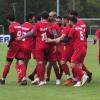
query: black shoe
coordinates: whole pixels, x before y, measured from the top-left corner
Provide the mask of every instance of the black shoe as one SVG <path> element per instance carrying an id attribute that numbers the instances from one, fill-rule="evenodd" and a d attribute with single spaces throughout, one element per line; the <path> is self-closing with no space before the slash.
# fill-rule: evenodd
<path id="1" fill-rule="evenodd" d="M 5 80 L 0 79 L 0 84 L 3 85 L 5 84 Z"/>
<path id="2" fill-rule="evenodd" d="M 31 73 L 28 77 L 32 82 L 34 79 L 34 78 Z"/>
<path id="3" fill-rule="evenodd" d="M 91 71 L 88 75 L 87 73 L 88 76 L 87 83 L 90 83 L 92 79 L 92 75 Z"/>
<path id="4" fill-rule="evenodd" d="M 27 85 L 27 80 L 22 80 L 20 83 L 20 85 L 24 85 L 22 86 Z"/>
<path id="5" fill-rule="evenodd" d="M 48 78 L 46 78 L 46 81 L 49 82 L 51 80 Z"/>

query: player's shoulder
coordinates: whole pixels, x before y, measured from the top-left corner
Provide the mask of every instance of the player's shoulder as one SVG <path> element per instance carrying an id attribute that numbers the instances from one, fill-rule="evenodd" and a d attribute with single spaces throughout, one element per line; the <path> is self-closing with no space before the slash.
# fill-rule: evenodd
<path id="1" fill-rule="evenodd" d="M 58 26 L 57 23 L 52 23 L 52 27 L 53 26 L 57 27 Z"/>
<path id="2" fill-rule="evenodd" d="M 100 32 L 100 28 L 96 30 L 96 32 Z"/>
<path id="3" fill-rule="evenodd" d="M 82 18 L 78 18 L 77 22 L 78 26 L 80 24 L 85 24 L 85 22 Z"/>
<path id="4" fill-rule="evenodd" d="M 21 28 L 21 24 L 18 22 L 12 22 L 9 26 L 9 28 L 13 28 L 11 27 L 16 28 Z"/>
<path id="5" fill-rule="evenodd" d="M 30 28 L 34 26 L 30 23 L 28 22 L 23 23 L 21 26 L 24 27 L 29 27 Z"/>

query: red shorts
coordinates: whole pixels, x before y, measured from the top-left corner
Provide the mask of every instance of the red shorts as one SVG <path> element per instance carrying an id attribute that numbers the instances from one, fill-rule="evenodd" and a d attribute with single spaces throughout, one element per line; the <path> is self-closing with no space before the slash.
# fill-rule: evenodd
<path id="1" fill-rule="evenodd" d="M 25 60 L 29 60 L 31 57 L 31 51 L 27 49 L 23 49 L 23 51 L 25 54 L 24 53 L 24 58 Z"/>
<path id="2" fill-rule="evenodd" d="M 74 52 L 71 58 L 71 63 L 82 64 L 83 64 L 85 56 L 86 56 L 86 53 L 87 51 L 85 47 L 80 47 L 82 48 L 77 48 Z"/>
<path id="3" fill-rule="evenodd" d="M 57 51 L 53 49 L 55 48 L 45 48 L 43 49 L 38 49 L 35 51 L 36 55 L 36 60 L 39 61 L 57 61 L 56 52 Z"/>
<path id="4" fill-rule="evenodd" d="M 72 57 L 74 51 L 73 47 L 67 46 L 66 46 L 62 52 L 62 55 L 61 60 L 68 61 L 70 62 L 71 61 L 71 57 Z"/>
<path id="5" fill-rule="evenodd" d="M 18 46 L 16 45 L 11 45 L 8 50 L 7 55 L 6 59 L 7 58 L 11 58 L 14 59 L 12 58 L 21 59 L 19 58 L 24 59 L 26 60 L 30 58 L 32 56 L 29 54 L 29 50 L 26 49 Z"/>

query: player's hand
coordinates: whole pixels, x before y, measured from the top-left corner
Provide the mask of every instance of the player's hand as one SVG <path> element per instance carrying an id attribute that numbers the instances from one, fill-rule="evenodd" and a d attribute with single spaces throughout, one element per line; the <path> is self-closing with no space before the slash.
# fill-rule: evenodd
<path id="1" fill-rule="evenodd" d="M 49 43 L 53 42 L 53 39 L 48 38 L 44 41 L 47 43 Z"/>
<path id="2" fill-rule="evenodd" d="M 21 41 L 23 39 L 21 37 L 17 37 L 16 40 L 17 41 Z"/>
<path id="3" fill-rule="evenodd" d="M 97 41 L 96 39 L 93 39 L 93 44 L 95 45 Z"/>
<path id="4" fill-rule="evenodd" d="M 61 39 L 59 38 L 55 39 L 56 44 L 57 43 L 60 43 Z"/>

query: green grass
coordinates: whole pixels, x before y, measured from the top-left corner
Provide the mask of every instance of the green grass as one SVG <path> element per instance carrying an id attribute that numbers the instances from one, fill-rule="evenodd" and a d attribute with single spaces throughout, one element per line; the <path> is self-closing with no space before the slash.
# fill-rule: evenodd
<path id="1" fill-rule="evenodd" d="M 60 86 L 56 86 L 55 83 L 55 78 L 54 73 L 52 70 L 51 81 L 51 82 L 46 85 L 45 86 L 39 87 L 35 85 L 34 86 L 30 84 L 30 80 L 28 83 L 28 86 L 19 86 L 16 81 L 17 79 L 15 70 L 14 66 L 15 62 L 15 60 L 11 67 L 11 69 L 9 73 L 7 78 L 6 83 L 3 87 L 1 84 L 0 89 L 0 100 L 100 100 L 100 68 L 99 69 L 97 54 L 98 56 L 98 45 L 89 45 L 88 48 L 87 56 L 85 60 L 85 62 L 89 70 L 92 71 L 93 75 L 93 79 L 91 83 L 84 86 L 83 87 L 75 88 L 71 86 L 67 86 L 65 87 L 62 85 L 65 79 L 65 77 L 63 74 L 62 84 Z M 6 45 L 2 44 L 0 44 L 0 75 L 1 77 L 3 67 L 5 63 L 5 58 L 7 49 Z M 32 70 L 35 65 L 35 63 L 32 59 L 29 64 L 28 73 L 28 74 L 31 73 Z"/>

